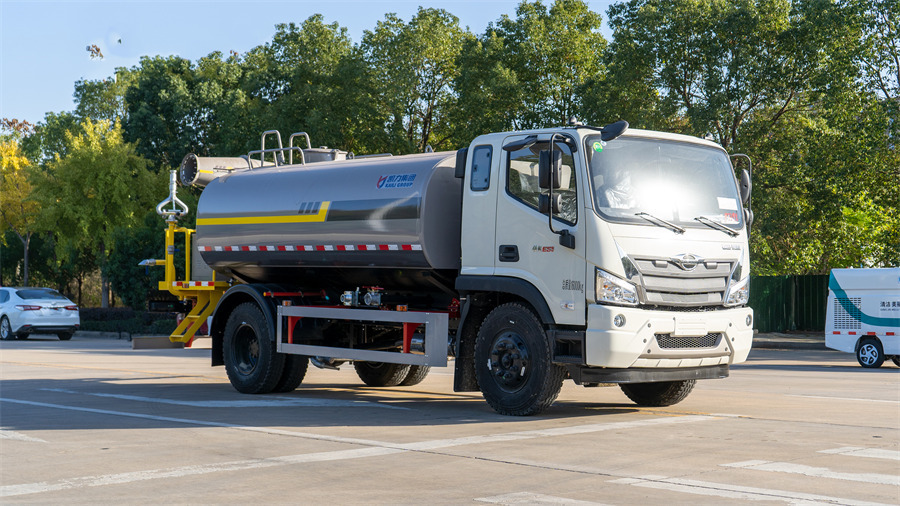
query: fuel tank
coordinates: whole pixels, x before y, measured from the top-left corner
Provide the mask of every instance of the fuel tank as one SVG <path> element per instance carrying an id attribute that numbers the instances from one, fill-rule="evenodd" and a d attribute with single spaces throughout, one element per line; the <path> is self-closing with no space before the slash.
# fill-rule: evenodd
<path id="1" fill-rule="evenodd" d="M 258 168 L 228 173 L 209 182 L 200 196 L 196 230 L 197 248 L 204 261 L 219 274 L 246 282 L 286 283 L 315 288 L 347 289 L 356 286 L 379 286 L 386 289 L 419 289 L 451 286 L 458 271 L 460 260 L 461 180 L 454 177 L 455 151 L 389 157 L 369 158 Z"/>

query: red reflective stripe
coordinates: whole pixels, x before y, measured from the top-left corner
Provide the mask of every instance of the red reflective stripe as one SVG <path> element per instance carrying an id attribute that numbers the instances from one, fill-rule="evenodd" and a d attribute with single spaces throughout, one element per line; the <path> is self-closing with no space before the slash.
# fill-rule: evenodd
<path id="1" fill-rule="evenodd" d="M 315 246 L 316 251 L 325 251 L 325 246 L 323 245 L 319 245 Z"/>
<path id="2" fill-rule="evenodd" d="M 367 246 L 365 245 L 357 245 L 357 250 L 360 251 L 367 251 Z"/>
<path id="3" fill-rule="evenodd" d="M 833 334 L 835 335 L 839 335 L 842 333 L 839 331 L 833 331 Z"/>
<path id="4" fill-rule="evenodd" d="M 896 334 L 893 332 L 886 332 L 885 335 L 889 336 L 893 336 Z"/>
<path id="5" fill-rule="evenodd" d="M 856 332 L 852 331 L 849 331 L 848 334 L 851 335 L 856 335 Z"/>
<path id="6" fill-rule="evenodd" d="M 411 251 L 412 249 L 412 245 L 401 245 L 401 249 L 404 251 Z"/>
<path id="7" fill-rule="evenodd" d="M 344 245 L 337 245 L 336 248 L 339 251 L 346 251 L 346 246 Z"/>
<path id="8" fill-rule="evenodd" d="M 877 335 L 876 334 L 875 332 L 867 332 L 866 335 L 873 336 Z"/>
<path id="9" fill-rule="evenodd" d="M 379 244 L 378 249 L 382 251 L 386 251 L 389 250 L 389 246 L 387 245 L 380 245 Z"/>

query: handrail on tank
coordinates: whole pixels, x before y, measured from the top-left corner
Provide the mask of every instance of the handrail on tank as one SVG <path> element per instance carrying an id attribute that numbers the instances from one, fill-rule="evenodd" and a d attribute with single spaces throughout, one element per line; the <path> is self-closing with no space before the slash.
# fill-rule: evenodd
<path id="1" fill-rule="evenodd" d="M 189 207 L 177 197 L 177 170 L 170 170 L 169 196 L 156 206 L 156 212 L 161 216 L 168 216 L 167 221 L 176 221 L 189 212 Z M 172 203 L 171 209 L 164 209 L 164 205 Z M 176 208 L 177 205 L 180 209 Z"/>
<path id="2" fill-rule="evenodd" d="M 268 152 L 279 152 L 283 150 L 283 145 L 281 136 L 279 130 L 267 130 L 262 133 L 261 138 L 261 165 L 265 165 L 264 155 Z M 269 134 L 273 134 L 277 137 L 278 146 L 278 150 L 271 151 L 266 149 L 266 139 Z M 283 154 L 280 155 L 276 153 L 274 160 L 276 166 L 283 165 L 284 161 Z"/>
<path id="3" fill-rule="evenodd" d="M 290 151 L 288 152 L 289 156 L 289 164 L 293 165 L 293 158 L 292 160 L 294 146 L 293 141 L 295 137 L 301 136 L 305 137 L 307 144 L 307 149 L 312 149 L 311 142 L 309 135 L 305 132 L 298 132 L 292 134 L 289 138 L 289 147 Z M 301 164 L 306 164 L 304 154 L 302 149 L 300 149 Z"/>
<path id="4" fill-rule="evenodd" d="M 298 147 L 287 148 L 281 147 L 283 148 L 273 148 L 261 150 L 255 150 L 248 152 L 248 163 L 250 163 L 249 160 L 253 155 L 260 154 L 260 159 L 261 163 L 259 168 L 264 168 L 266 167 L 264 159 L 264 155 L 267 153 L 282 153 L 286 151 L 300 151 L 302 155 L 302 148 Z M 284 164 L 283 155 L 278 158 L 282 158 L 281 159 L 279 164 L 277 159 L 275 165 L 276 167 Z M 250 169 L 253 170 L 252 163 Z"/>

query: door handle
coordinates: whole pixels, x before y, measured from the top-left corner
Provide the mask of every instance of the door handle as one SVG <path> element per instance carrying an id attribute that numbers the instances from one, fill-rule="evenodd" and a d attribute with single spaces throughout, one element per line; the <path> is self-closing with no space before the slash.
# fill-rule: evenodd
<path id="1" fill-rule="evenodd" d="M 519 262 L 519 256 L 518 249 L 516 245 L 501 245 L 499 248 L 499 260 L 502 262 Z"/>

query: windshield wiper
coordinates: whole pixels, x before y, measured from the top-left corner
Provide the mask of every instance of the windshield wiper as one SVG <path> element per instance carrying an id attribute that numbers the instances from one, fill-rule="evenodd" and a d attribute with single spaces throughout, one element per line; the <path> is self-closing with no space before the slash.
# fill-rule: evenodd
<path id="1" fill-rule="evenodd" d="M 640 212 L 635 214 L 635 215 L 662 227 L 667 228 L 675 232 L 680 234 L 685 232 L 685 229 L 679 226 L 667 221 L 645 212 Z"/>
<path id="2" fill-rule="evenodd" d="M 738 236 L 738 232 L 720 223 L 705 216 L 697 216 L 694 220 L 702 223 L 712 228 L 719 230 L 728 234 L 732 237 Z"/>

